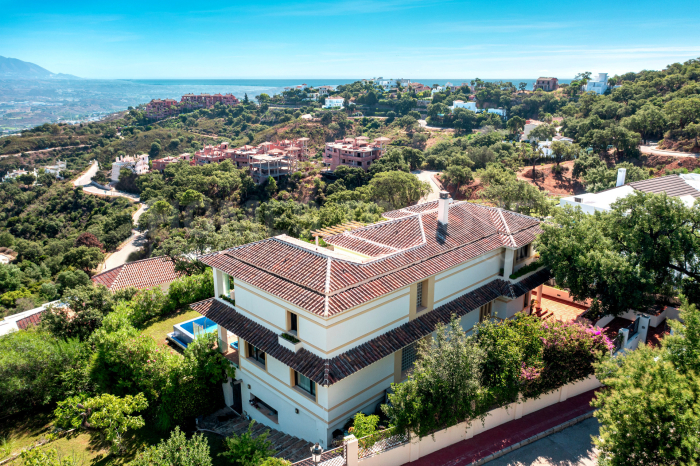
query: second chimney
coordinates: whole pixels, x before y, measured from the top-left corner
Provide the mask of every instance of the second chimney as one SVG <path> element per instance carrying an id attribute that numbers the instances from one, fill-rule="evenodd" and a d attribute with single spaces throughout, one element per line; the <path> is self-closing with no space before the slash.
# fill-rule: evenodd
<path id="1" fill-rule="evenodd" d="M 620 168 L 618 169 L 616 187 L 619 187 L 624 185 L 625 184 L 626 172 L 626 168 Z"/>
<path id="2" fill-rule="evenodd" d="M 448 225 L 449 207 L 451 199 L 448 192 L 442 190 L 439 194 L 438 211 L 438 222 L 444 225 Z"/>

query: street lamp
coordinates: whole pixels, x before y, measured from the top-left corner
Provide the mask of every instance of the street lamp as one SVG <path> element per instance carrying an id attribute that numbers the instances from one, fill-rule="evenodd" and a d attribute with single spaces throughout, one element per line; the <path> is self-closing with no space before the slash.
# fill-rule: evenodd
<path id="1" fill-rule="evenodd" d="M 321 457 L 323 452 L 323 448 L 321 447 L 319 443 L 314 444 L 310 449 L 312 457 L 313 460 L 315 465 L 318 465 L 318 462 L 321 461 Z"/>

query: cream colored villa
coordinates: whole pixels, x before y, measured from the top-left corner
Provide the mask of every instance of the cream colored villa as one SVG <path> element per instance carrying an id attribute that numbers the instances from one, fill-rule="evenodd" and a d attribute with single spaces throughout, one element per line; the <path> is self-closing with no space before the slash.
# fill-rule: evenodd
<path id="1" fill-rule="evenodd" d="M 404 380 L 416 357 L 415 342 L 431 334 L 438 322 L 447 322 L 456 314 L 467 331 L 484 318 L 507 319 L 529 308 L 530 292 L 550 278 L 546 270 L 535 270 L 514 281 L 507 277 L 534 259 L 531 243 L 540 229 L 536 219 L 500 209 L 453 201 L 443 192 L 439 200 L 385 213 L 388 220 L 325 238 L 330 247 L 320 247 L 283 235 L 211 254 L 201 259 L 214 269 L 216 297 L 191 306 L 218 324 L 222 348 L 236 343 L 240 353 L 236 380 L 223 386 L 227 403 L 238 407 L 260 423 L 326 447 L 350 417 L 359 411 L 370 413 L 384 400 L 391 383 Z M 235 301 L 235 305 L 220 298 L 227 295 Z"/>

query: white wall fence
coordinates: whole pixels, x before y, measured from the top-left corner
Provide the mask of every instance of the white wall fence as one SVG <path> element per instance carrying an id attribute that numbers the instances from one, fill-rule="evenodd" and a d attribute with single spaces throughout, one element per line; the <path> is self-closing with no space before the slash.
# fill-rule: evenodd
<path id="1" fill-rule="evenodd" d="M 330 458 L 323 458 L 319 465 L 334 466 L 345 464 L 349 466 L 399 466 L 423 457 L 461 441 L 466 440 L 503 424 L 517 419 L 601 386 L 600 382 L 592 375 L 586 379 L 568 384 L 537 399 L 530 399 L 520 403 L 514 403 L 488 412 L 483 424 L 477 419 L 470 423 L 464 422 L 437 432 L 433 435 L 420 439 L 412 434 L 408 437 L 395 436 L 381 439 L 368 448 L 363 448 L 362 444 L 366 442 L 367 437 L 358 440 L 353 435 L 346 437 L 344 460 L 337 454 Z M 294 464 L 301 466 L 314 463 L 308 459 Z"/>

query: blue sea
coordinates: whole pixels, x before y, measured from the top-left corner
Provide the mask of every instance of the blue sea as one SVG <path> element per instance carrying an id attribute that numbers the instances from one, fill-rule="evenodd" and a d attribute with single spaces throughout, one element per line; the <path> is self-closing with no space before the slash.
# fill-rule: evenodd
<path id="1" fill-rule="evenodd" d="M 131 87 L 141 95 L 148 95 L 154 98 L 179 98 L 182 94 L 193 93 L 231 93 L 240 98 L 246 94 L 251 98 L 262 93 L 272 95 L 282 93 L 285 87 L 291 87 L 304 84 L 308 86 L 317 87 L 323 85 L 330 85 L 334 86 L 352 83 L 360 80 L 363 78 L 348 78 L 346 79 L 147 79 L 119 80 L 125 84 L 130 83 L 125 88 Z M 436 84 L 444 85 L 447 81 L 455 85 L 471 82 L 474 78 L 430 78 L 428 79 L 411 79 L 412 82 L 419 82 L 429 86 Z M 488 82 L 505 81 L 511 81 L 516 87 L 521 82 L 527 83 L 527 89 L 531 89 L 536 79 L 481 79 Z M 559 83 L 570 83 L 571 79 L 562 79 Z"/>

